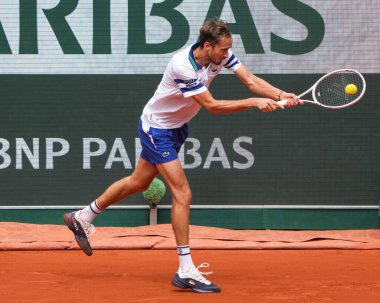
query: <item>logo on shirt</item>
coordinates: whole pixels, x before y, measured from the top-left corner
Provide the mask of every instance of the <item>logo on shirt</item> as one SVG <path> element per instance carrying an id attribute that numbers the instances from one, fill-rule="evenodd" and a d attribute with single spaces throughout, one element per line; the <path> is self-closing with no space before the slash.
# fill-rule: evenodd
<path id="1" fill-rule="evenodd" d="M 214 74 L 217 70 L 217 68 L 213 68 L 212 71 Z"/>
<path id="2" fill-rule="evenodd" d="M 194 79 L 184 80 L 183 79 L 183 83 L 187 84 L 188 85 L 193 83 L 197 81 L 197 79 L 196 79 L 192 78 Z"/>
<path id="3" fill-rule="evenodd" d="M 168 157 L 170 154 L 170 152 L 163 152 L 162 155 L 164 157 Z"/>
<path id="4" fill-rule="evenodd" d="M 186 88 L 192 88 L 198 85 L 198 79 L 192 79 L 188 80 L 184 80 L 184 85 L 185 83 Z"/>

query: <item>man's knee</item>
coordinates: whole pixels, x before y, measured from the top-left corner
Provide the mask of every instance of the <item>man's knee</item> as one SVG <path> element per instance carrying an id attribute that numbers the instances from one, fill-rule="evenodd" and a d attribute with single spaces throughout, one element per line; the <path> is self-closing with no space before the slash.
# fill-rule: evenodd
<path id="1" fill-rule="evenodd" d="M 189 206 L 191 203 L 192 197 L 192 193 L 190 189 L 190 188 L 186 189 L 183 189 L 179 190 L 175 193 L 173 193 L 173 198 L 174 196 L 173 203 L 177 203 L 182 205 Z"/>
<path id="2" fill-rule="evenodd" d="M 150 183 L 146 182 L 144 182 L 141 180 L 135 180 L 135 179 L 131 177 L 130 182 L 129 181 L 131 188 L 133 188 L 135 192 L 142 192 L 146 191 L 149 187 Z"/>
<path id="3" fill-rule="evenodd" d="M 133 176 L 129 176 L 124 179 L 125 187 L 129 189 L 130 191 L 135 193 L 138 192 L 143 192 L 148 189 L 150 184 L 141 180 L 137 179 L 132 175 Z"/>

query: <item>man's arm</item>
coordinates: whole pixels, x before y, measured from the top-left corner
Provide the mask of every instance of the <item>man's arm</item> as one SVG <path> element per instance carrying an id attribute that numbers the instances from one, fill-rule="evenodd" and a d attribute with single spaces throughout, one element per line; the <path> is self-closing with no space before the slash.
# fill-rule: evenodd
<path id="1" fill-rule="evenodd" d="M 295 94 L 285 92 L 280 89 L 273 86 L 261 78 L 254 75 L 242 64 L 239 69 L 235 72 L 236 76 L 242 81 L 249 90 L 251 92 L 259 95 L 265 97 L 278 101 L 287 99 L 289 101 L 289 105 L 286 107 L 291 107 L 297 105 L 301 103 L 298 99 Z"/>
<path id="2" fill-rule="evenodd" d="M 270 99 L 264 98 L 251 98 L 239 100 L 215 100 L 211 93 L 208 90 L 199 94 L 193 95 L 192 98 L 197 102 L 204 108 L 209 112 L 213 114 L 224 114 L 233 113 L 250 109 L 256 108 L 264 112 L 271 112 L 279 108 L 284 108 L 276 102 Z"/>

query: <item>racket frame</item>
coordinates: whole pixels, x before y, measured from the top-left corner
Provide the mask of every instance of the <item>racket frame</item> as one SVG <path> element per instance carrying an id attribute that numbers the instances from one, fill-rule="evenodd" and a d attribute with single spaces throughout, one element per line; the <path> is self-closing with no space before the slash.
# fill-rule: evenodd
<path id="1" fill-rule="evenodd" d="M 353 69 L 339 69 L 330 72 L 320 78 L 316 83 L 303 93 L 297 96 L 297 98 L 304 102 L 311 103 L 313 103 L 317 105 L 325 108 L 334 109 L 339 109 L 347 107 L 352 105 L 356 103 L 363 97 L 366 90 L 366 82 L 362 74 L 357 71 Z M 315 90 L 319 83 L 334 73 L 344 72 L 346 71 L 353 72 L 357 74 L 361 79 L 363 84 L 363 88 L 360 94 L 357 98 L 350 102 L 346 104 L 337 106 L 330 106 L 322 104 L 321 103 L 317 101 L 317 99 L 315 95 L 316 91 Z M 301 99 L 304 95 L 308 94 L 311 90 L 313 100 L 305 100 Z M 287 104 L 287 99 L 279 101 L 277 102 L 283 106 L 286 106 Z"/>

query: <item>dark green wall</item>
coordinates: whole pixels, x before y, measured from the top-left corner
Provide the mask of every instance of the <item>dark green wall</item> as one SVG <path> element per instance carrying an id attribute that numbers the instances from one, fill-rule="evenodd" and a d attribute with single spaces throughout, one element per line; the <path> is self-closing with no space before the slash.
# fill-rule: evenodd
<path id="1" fill-rule="evenodd" d="M 379 74 L 367 74 L 368 93 L 361 102 L 347 109 L 332 111 L 310 105 L 268 114 L 253 110 L 231 115 L 213 116 L 203 111 L 190 123 L 190 137 L 196 138 L 202 143 L 198 152 L 202 157 L 202 163 L 198 168 L 186 170 L 194 195 L 193 204 L 220 205 L 378 205 L 380 172 L 380 137 Z M 111 169 L 104 169 L 114 138 L 122 138 L 132 165 L 135 161 L 135 139 L 137 135 L 137 123 L 141 110 L 156 88 L 161 76 L 111 76 L 97 75 L 81 76 L 69 75 L 4 75 L 0 77 L 1 91 L 0 137 L 11 143 L 7 153 L 11 159 L 10 166 L 0 169 L 1 191 L 0 206 L 47 205 L 85 205 L 94 199 L 112 182 L 131 173 L 132 169 L 125 169 L 120 162 L 114 163 Z M 233 141 L 240 136 L 252 137 L 252 144 L 241 144 L 254 155 L 255 162 L 249 169 L 223 168 L 220 161 L 212 162 L 210 168 L 202 168 L 214 138 L 220 138 L 231 166 L 233 161 L 242 162 L 247 161 L 233 150 Z M 212 85 L 211 90 L 216 98 L 236 99 L 249 96 L 245 87 L 233 75 L 221 75 Z M 263 75 L 266 80 L 286 90 L 300 93 L 314 82 L 320 75 Z M 16 169 L 16 138 L 23 138 L 32 149 L 32 138 L 39 138 L 39 169 L 34 169 L 24 155 L 22 169 Z M 95 137 L 107 142 L 107 153 L 93 159 L 91 169 L 83 169 L 82 139 Z M 70 150 L 65 156 L 55 158 L 54 169 L 46 169 L 45 138 L 63 138 L 69 142 Z M 138 195 L 129 199 L 129 204 L 141 204 L 142 198 Z M 168 193 L 162 203 L 169 204 L 171 199 Z M 5 161 L 0 155 L 0 165 Z M 0 145 L 0 149 L 4 154 L 4 146 Z M 190 155 L 186 161 L 194 161 Z M 185 149 L 192 148 L 187 143 Z"/>

